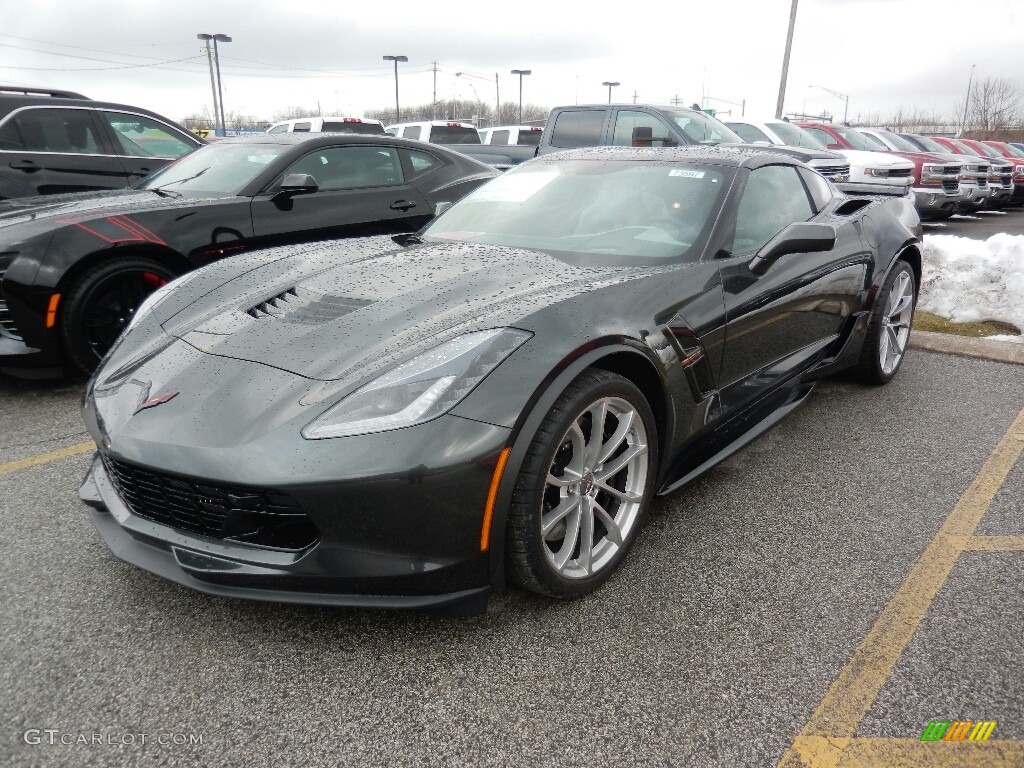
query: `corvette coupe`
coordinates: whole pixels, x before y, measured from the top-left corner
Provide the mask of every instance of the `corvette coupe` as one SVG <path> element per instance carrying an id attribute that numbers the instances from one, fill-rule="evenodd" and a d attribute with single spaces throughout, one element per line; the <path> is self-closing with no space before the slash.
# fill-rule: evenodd
<path id="1" fill-rule="evenodd" d="M 416 231 L 433 216 L 438 204 L 454 202 L 497 174 L 494 169 L 451 151 L 386 136 L 365 137 L 335 134 L 285 134 L 228 139 L 203 147 L 144 179 L 134 189 L 53 195 L 0 202 L 0 371 L 36 379 L 72 371 L 91 373 L 147 295 L 180 274 L 218 259 L 260 247 L 333 238 Z"/>
<path id="2" fill-rule="evenodd" d="M 900 370 L 921 275 L 920 222 L 906 196 L 848 197 L 798 161 L 757 148 L 581 149 L 534 160 L 477 189 L 416 234 L 267 249 L 209 265 L 155 291 L 137 313 L 87 387 L 84 419 L 99 449 L 80 492 L 102 537 L 118 558 L 204 593 L 274 601 L 477 611 L 508 581 L 545 595 L 566 599 L 592 591 L 620 565 L 639 533 L 653 496 L 671 492 L 762 433 L 805 400 L 818 378 L 844 370 L 868 384 L 885 384 Z"/>

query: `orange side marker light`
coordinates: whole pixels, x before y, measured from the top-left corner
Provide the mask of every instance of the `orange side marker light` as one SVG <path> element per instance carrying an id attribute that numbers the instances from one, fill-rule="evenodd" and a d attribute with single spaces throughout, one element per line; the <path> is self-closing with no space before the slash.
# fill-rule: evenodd
<path id="1" fill-rule="evenodd" d="M 61 296 L 58 292 L 51 295 L 48 306 L 45 323 L 46 328 L 53 328 L 56 322 L 56 315 L 58 306 Z"/>
<path id="2" fill-rule="evenodd" d="M 497 494 L 500 483 L 511 449 L 507 447 L 500 452 L 493 474 L 486 502 L 483 519 L 480 542 L 480 551 L 484 552 L 489 549 L 490 531 Z"/>

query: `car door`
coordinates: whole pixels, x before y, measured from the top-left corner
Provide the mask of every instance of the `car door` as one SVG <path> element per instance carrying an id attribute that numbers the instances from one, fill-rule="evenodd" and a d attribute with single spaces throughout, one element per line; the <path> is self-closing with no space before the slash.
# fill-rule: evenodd
<path id="1" fill-rule="evenodd" d="M 125 168 L 117 157 L 113 155 L 92 110 L 87 108 L 39 106 L 22 108 L 8 115 L 0 126 L 0 198 L 124 188 L 128 183 Z"/>
<path id="2" fill-rule="evenodd" d="M 349 145 L 317 147 L 294 162 L 265 190 L 251 204 L 253 226 L 256 237 L 271 242 L 286 242 L 414 231 L 432 216 L 432 208 L 415 187 L 405 181 L 398 151 L 394 147 L 355 144 Z M 315 193 L 286 197 L 278 195 L 282 179 L 291 174 L 309 174 L 320 187 Z"/>
<path id="3" fill-rule="evenodd" d="M 144 115 L 99 108 L 95 113 L 100 123 L 108 132 L 109 139 L 127 172 L 127 184 L 131 185 L 201 145 L 184 134 L 159 121 Z"/>
<path id="4" fill-rule="evenodd" d="M 723 353 L 718 376 L 723 409 L 729 411 L 770 388 L 821 356 L 830 343 L 837 340 L 859 307 L 871 258 L 852 224 L 838 225 L 836 246 L 823 253 L 790 253 L 773 262 L 764 274 L 754 274 L 748 265 L 759 249 L 791 223 L 817 219 L 821 205 L 793 165 L 767 165 L 749 172 L 737 206 L 730 248 L 717 259 L 721 273 L 727 324 Z M 808 182 L 818 181 L 818 177 L 809 173 Z"/>

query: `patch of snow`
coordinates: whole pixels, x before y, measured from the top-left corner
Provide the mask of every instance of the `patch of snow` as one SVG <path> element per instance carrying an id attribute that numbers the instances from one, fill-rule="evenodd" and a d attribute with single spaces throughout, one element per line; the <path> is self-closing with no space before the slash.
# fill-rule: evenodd
<path id="1" fill-rule="evenodd" d="M 1007 322 L 1024 331 L 1024 235 L 997 234 L 983 241 L 951 235 L 929 235 L 924 237 L 923 282 L 918 306 L 923 310 L 957 322 L 978 322 L 988 320 Z"/>
<path id="2" fill-rule="evenodd" d="M 997 335 L 982 337 L 988 340 L 1005 341 L 1019 343 L 1024 343 L 1024 335 L 1017 335 L 1019 336 L 1005 335 Z"/>

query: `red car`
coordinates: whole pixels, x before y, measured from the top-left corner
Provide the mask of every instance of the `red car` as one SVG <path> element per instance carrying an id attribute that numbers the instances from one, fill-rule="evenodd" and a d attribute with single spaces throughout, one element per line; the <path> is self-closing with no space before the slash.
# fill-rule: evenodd
<path id="1" fill-rule="evenodd" d="M 1002 208 L 1015 197 L 1015 188 L 1014 179 L 1015 165 L 991 148 L 982 149 L 982 145 L 967 139 L 955 139 L 933 135 L 932 140 L 948 148 L 953 153 L 989 158 L 991 162 L 989 181 L 994 195 L 988 199 L 987 208 Z"/>
<path id="2" fill-rule="evenodd" d="M 983 140 L 975 143 L 979 143 L 996 151 L 1004 158 L 1014 163 L 1014 194 L 1012 200 L 1016 203 L 1024 203 L 1024 151 L 1006 142 L 990 140 Z"/>

